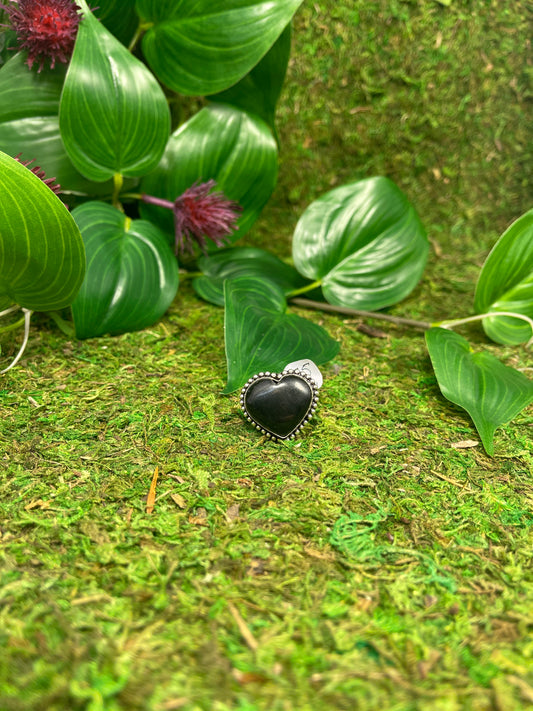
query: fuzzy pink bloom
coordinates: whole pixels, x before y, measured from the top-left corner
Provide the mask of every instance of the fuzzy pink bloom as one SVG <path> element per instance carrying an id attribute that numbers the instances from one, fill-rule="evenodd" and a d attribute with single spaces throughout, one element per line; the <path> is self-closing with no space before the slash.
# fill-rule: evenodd
<path id="1" fill-rule="evenodd" d="M 30 167 L 31 164 L 35 162 L 35 159 L 23 161 L 20 160 L 21 152 L 13 158 L 26 167 L 33 173 L 57 195 L 57 194 L 61 192 L 61 188 L 59 184 L 55 182 L 55 177 L 51 178 L 47 178 L 44 170 L 39 166 Z"/>
<path id="2" fill-rule="evenodd" d="M 187 251 L 193 253 L 192 245 L 195 241 L 205 254 L 207 245 L 206 238 L 211 240 L 218 247 L 223 246 L 227 237 L 237 229 L 237 219 L 242 210 L 239 204 L 226 198 L 222 191 L 212 191 L 217 182 L 212 179 L 204 183 L 196 183 L 177 198 L 173 202 L 147 195 L 143 195 L 143 202 L 171 209 L 174 215 L 176 253 Z"/>
<path id="3" fill-rule="evenodd" d="M 5 5 L 0 3 L 0 8 L 6 10 L 12 26 L 16 33 L 20 48 L 28 51 L 27 63 L 31 70 L 35 61 L 39 63 L 38 73 L 42 70 L 46 59 L 50 59 L 50 68 L 54 68 L 56 61 L 67 63 L 71 57 L 80 21 L 79 9 L 72 0 L 20 0 Z"/>

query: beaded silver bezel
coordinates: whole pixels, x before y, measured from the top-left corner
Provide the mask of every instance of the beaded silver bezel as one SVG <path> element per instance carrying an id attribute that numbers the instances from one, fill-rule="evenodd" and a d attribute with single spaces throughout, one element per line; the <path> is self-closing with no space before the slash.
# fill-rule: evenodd
<path id="1" fill-rule="evenodd" d="M 279 441 L 292 440 L 296 438 L 304 427 L 309 423 L 315 413 L 319 398 L 317 383 L 306 373 L 299 369 L 289 369 L 279 373 L 275 373 L 267 371 L 258 373 L 250 378 L 241 390 L 240 397 L 240 405 L 246 419 L 262 434 L 268 439 L 274 442 Z M 288 375 L 294 375 L 298 376 L 306 382 L 310 387 L 312 395 L 308 410 L 298 425 L 290 432 L 287 435 L 283 436 L 269 430 L 255 420 L 248 411 L 246 405 L 246 395 L 251 385 L 261 379 L 273 380 L 279 382 Z"/>

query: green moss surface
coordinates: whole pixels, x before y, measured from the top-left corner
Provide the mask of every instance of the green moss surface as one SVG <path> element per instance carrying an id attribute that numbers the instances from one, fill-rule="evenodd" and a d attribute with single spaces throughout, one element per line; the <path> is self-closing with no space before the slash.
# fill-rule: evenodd
<path id="1" fill-rule="evenodd" d="M 222 311 L 197 300 L 186 281 L 164 320 L 142 332 L 78 342 L 67 340 L 45 316 L 35 318 L 24 361 L 0 380 L 0 710 L 5 711 L 301 711 L 326 709 L 408 711 L 519 711 L 533 704 L 532 408 L 495 433 L 495 457 L 485 456 L 468 416 L 441 397 L 420 333 L 372 322 L 380 338 L 363 333 L 358 319 L 299 311 L 324 326 L 342 345 L 337 359 L 322 368 L 325 378 L 318 415 L 300 440 L 282 445 L 266 442 L 241 418 L 237 396 L 220 396 L 225 380 Z M 384 173 L 397 182 L 417 208 L 434 247 L 425 275 L 417 290 L 392 312 L 428 320 L 471 315 L 476 276 L 497 235 L 531 206 L 531 4 L 514 0 L 343 0 L 305 0 L 295 20 L 293 54 L 279 112 L 280 178 L 276 193 L 246 241 L 290 258 L 291 232 L 305 206 L 329 188 L 360 177 Z M 502 349 L 488 342 L 477 325 L 462 329 L 477 349 L 486 348 L 517 368 L 532 366 L 526 349 Z M 147 497 L 155 468 L 159 470 L 153 513 L 147 513 Z M 2 338 L 3 359 L 16 350 L 12 332 Z"/>

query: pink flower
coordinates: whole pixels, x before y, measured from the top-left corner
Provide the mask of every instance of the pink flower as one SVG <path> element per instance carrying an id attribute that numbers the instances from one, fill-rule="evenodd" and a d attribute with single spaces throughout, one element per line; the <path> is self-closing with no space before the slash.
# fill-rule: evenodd
<path id="1" fill-rule="evenodd" d="M 26 167 L 33 173 L 57 195 L 62 190 L 59 184 L 55 182 L 55 177 L 51 178 L 46 178 L 45 170 L 42 170 L 40 166 L 35 166 L 30 168 L 30 165 L 36 161 L 34 159 L 23 161 L 20 160 L 21 152 L 13 158 Z"/>
<path id="2" fill-rule="evenodd" d="M 39 73 L 42 69 L 46 59 L 50 59 L 50 68 L 54 68 L 56 61 L 67 63 L 71 57 L 80 21 L 79 9 L 72 0 L 19 0 L 6 5 L 0 3 L 0 8 L 5 9 L 18 38 L 20 48 L 28 51 L 27 63 L 31 70 L 34 62 L 39 61 Z"/>
<path id="3" fill-rule="evenodd" d="M 174 215 L 176 253 L 187 251 L 193 253 L 192 246 L 195 240 L 205 254 L 207 245 L 206 238 L 214 242 L 217 247 L 223 246 L 227 237 L 237 229 L 236 220 L 243 209 L 239 204 L 226 198 L 222 191 L 212 191 L 217 182 L 212 179 L 204 183 L 196 183 L 172 202 L 164 199 L 146 195 L 142 197 L 144 202 L 172 210 Z"/>

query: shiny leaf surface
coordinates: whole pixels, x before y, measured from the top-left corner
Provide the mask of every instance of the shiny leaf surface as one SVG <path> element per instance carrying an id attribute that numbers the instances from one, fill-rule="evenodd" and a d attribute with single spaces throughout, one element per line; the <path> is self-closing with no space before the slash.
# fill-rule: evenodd
<path id="1" fill-rule="evenodd" d="M 533 319 L 533 210 L 530 210 L 515 221 L 502 235 L 490 253 L 480 273 L 475 293 L 475 308 L 478 313 L 505 311 L 519 313 Z M 493 341 L 504 344 L 515 345 L 529 340 L 532 336 L 532 329 L 525 321 L 511 317 L 501 316 L 483 318 L 483 326 L 486 333 Z"/>
<path id="2" fill-rule="evenodd" d="M 433 328 L 426 332 L 426 342 L 439 386 L 443 396 L 468 412 L 474 423 L 487 453 L 492 456 L 494 431 L 500 426 L 510 421 L 523 409 L 533 402 L 533 382 L 520 372 L 504 364 L 489 353 L 474 353 L 465 339 L 453 332 L 443 328 Z"/>
<path id="3" fill-rule="evenodd" d="M 286 313 L 286 301 L 281 287 L 264 278 L 259 282 L 256 277 L 243 276 L 225 281 L 225 343 L 228 374 L 228 380 L 224 392 L 229 393 L 239 388 L 255 373 L 263 371 L 277 372 L 281 370 L 290 362 L 305 358 L 313 361 L 318 365 L 328 361 L 338 353 L 339 346 L 322 327 L 294 314 Z"/>
<path id="4" fill-rule="evenodd" d="M 405 196 L 393 182 L 383 177 L 374 177 L 355 182 L 332 190 L 311 204 L 302 215 L 296 227 L 293 242 L 293 256 L 295 265 L 299 272 L 314 280 L 321 280 L 323 293 L 328 303 L 365 310 L 378 310 L 396 303 L 407 296 L 417 284 L 425 267 L 428 253 L 428 243 L 425 231 L 416 212 Z"/>
<path id="5" fill-rule="evenodd" d="M 230 239 L 234 241 L 244 234 L 256 220 L 273 191 L 277 177 L 277 146 L 269 128 L 261 120 L 229 106 L 212 105 L 203 109 L 175 132 L 170 138 L 161 161 L 157 168 L 141 181 L 141 192 L 173 201 L 195 183 L 215 179 L 218 190 L 222 191 L 228 199 L 238 202 L 243 210 L 238 222 L 238 229 Z M 140 206 L 142 216 L 154 222 L 168 233 L 173 243 L 174 225 L 172 211 L 144 204 Z"/>
<path id="6" fill-rule="evenodd" d="M 289 25 L 263 59 L 239 82 L 223 92 L 211 96 L 210 100 L 221 103 L 226 103 L 258 116 L 266 122 L 275 134 L 275 111 L 284 81 L 290 53 L 291 43 L 291 29 Z"/>
<path id="7" fill-rule="evenodd" d="M 178 287 L 178 269 L 176 260 L 163 234 L 152 224 L 142 220 L 131 220 L 112 206 L 99 202 L 89 202 L 73 210 L 73 215 L 81 231 L 87 254 L 87 273 L 81 289 L 73 304 L 72 309 L 77 337 L 83 339 L 108 333 L 113 334 L 142 329 L 156 322 L 165 312 L 174 298 Z"/>
<path id="8" fill-rule="evenodd" d="M 149 65 L 160 80 L 170 88 L 182 94 L 197 95 L 209 95 L 225 90 L 240 80 L 260 61 L 287 26 L 302 0 L 278 0 L 274 2 L 262 0 L 183 0 L 137 0 L 137 12 L 147 22 L 153 24 L 143 37 L 142 48 Z"/>
<path id="9" fill-rule="evenodd" d="M 224 283 L 226 279 L 244 276 L 255 278 L 258 283 L 268 275 L 269 280 L 275 282 L 282 289 L 285 294 L 304 285 L 308 281 L 299 275 L 295 269 L 282 261 L 274 255 L 262 249 L 251 247 L 237 247 L 214 251 L 211 255 L 202 257 L 198 261 L 198 266 L 204 275 L 193 280 L 193 288 L 200 297 L 209 302 L 219 306 L 224 306 Z"/>
<path id="10" fill-rule="evenodd" d="M 27 168 L 0 151 L 0 311 L 14 303 L 31 310 L 42 311 L 61 309 L 72 302 L 82 282 L 85 269 L 85 253 L 81 235 L 71 215 L 56 195 Z"/>
<path id="11" fill-rule="evenodd" d="M 88 179 L 104 182 L 116 173 L 131 177 L 140 176 L 155 167 L 162 155 L 170 129 L 170 116 L 166 99 L 159 85 L 149 70 L 126 49 L 89 11 L 85 9 L 72 58 L 66 77 L 60 104 L 60 131 L 66 150 L 77 169 Z"/>

